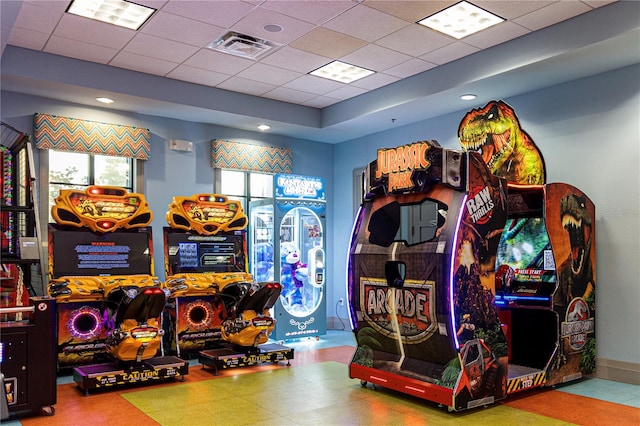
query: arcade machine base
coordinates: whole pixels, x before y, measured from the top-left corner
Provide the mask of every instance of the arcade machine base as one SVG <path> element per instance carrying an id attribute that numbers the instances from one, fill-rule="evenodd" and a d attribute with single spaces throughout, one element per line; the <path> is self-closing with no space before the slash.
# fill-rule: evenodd
<path id="1" fill-rule="evenodd" d="M 88 395 L 90 390 L 106 388 L 155 381 L 173 379 L 180 377 L 180 381 L 184 381 L 184 376 L 188 374 L 188 362 L 173 356 L 163 356 L 153 358 L 127 366 L 119 366 L 113 363 L 96 364 L 77 367 L 73 369 L 73 378 L 77 385 L 81 389 Z"/>
<path id="2" fill-rule="evenodd" d="M 287 366 L 290 366 L 290 361 L 293 357 L 294 349 L 277 344 L 266 343 L 253 348 L 239 348 L 225 347 L 201 351 L 199 352 L 198 359 L 199 363 L 204 367 L 213 367 L 215 376 L 218 374 L 218 369 L 224 369 L 238 367 L 243 367 L 266 363 L 277 363 L 286 359 L 287 361 Z"/>

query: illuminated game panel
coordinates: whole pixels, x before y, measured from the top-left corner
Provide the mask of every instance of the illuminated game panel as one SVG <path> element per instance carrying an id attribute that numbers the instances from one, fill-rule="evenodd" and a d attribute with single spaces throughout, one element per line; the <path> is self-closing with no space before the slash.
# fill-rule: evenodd
<path id="1" fill-rule="evenodd" d="M 152 220 L 152 214 L 143 195 L 135 193 L 130 193 L 121 187 L 97 186 L 89 186 L 86 190 L 62 189 L 52 208 L 52 215 L 58 224 L 76 227 L 86 227 L 95 232 L 112 232 L 118 229 L 127 229 L 148 226 Z"/>
<path id="2" fill-rule="evenodd" d="M 195 194 L 188 197 L 174 197 L 167 213 L 166 221 L 173 229 L 190 230 L 202 235 L 213 235 L 221 232 L 246 229 L 247 223 L 247 218 L 239 201 L 229 200 L 225 195 L 213 194 Z"/>

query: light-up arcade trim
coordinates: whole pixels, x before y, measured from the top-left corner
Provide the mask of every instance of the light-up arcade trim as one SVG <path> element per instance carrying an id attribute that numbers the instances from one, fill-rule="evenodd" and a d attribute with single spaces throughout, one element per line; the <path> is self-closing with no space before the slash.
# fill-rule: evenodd
<path id="1" fill-rule="evenodd" d="M 246 228 L 248 222 L 247 217 L 239 201 L 229 200 L 226 196 L 217 194 L 195 194 L 188 197 L 177 196 L 173 198 L 166 216 L 167 223 L 173 228 L 188 231 L 193 231 L 201 235 L 212 235 L 225 231 L 242 230 Z"/>
<path id="2" fill-rule="evenodd" d="M 128 229 L 148 226 L 152 222 L 153 216 L 143 195 L 135 193 L 130 193 L 121 187 L 99 186 L 89 186 L 84 191 L 72 189 L 62 189 L 53 206 L 51 213 L 58 224 L 76 227 L 86 227 L 95 232 L 112 232 L 120 228 Z"/>
<path id="3" fill-rule="evenodd" d="M 465 194 L 460 205 L 458 217 L 456 219 L 456 225 L 454 233 L 450 262 L 449 281 L 449 298 L 450 306 L 449 319 L 451 323 L 451 330 L 453 330 L 453 335 L 456 349 L 460 348 L 458 337 L 455 332 L 456 328 L 455 320 L 454 293 L 456 260 L 457 256 L 458 238 L 460 226 L 462 222 L 462 217 L 464 213 L 464 209 L 468 196 L 469 195 Z"/>
<path id="4" fill-rule="evenodd" d="M 73 310 L 66 324 L 70 334 L 75 338 L 81 340 L 88 340 L 97 337 L 100 333 L 102 331 L 103 323 L 102 313 L 97 308 L 89 306 L 83 306 L 74 310 Z"/>

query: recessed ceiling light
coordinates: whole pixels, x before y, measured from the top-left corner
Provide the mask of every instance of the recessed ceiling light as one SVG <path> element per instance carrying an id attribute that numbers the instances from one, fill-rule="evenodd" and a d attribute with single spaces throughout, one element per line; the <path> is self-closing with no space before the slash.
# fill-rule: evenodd
<path id="1" fill-rule="evenodd" d="M 123 0 L 73 0 L 66 11 L 68 13 L 92 19 L 135 30 L 138 30 L 149 18 L 155 11 L 155 9 L 133 3 Z"/>
<path id="2" fill-rule="evenodd" d="M 328 64 L 309 73 L 309 74 L 345 83 L 350 83 L 357 80 L 375 73 L 376 72 L 363 68 L 339 61 L 334 61 Z"/>
<path id="3" fill-rule="evenodd" d="M 465 94 L 460 96 L 460 99 L 465 100 L 473 100 L 477 98 L 477 95 L 473 94 Z"/>
<path id="4" fill-rule="evenodd" d="M 97 97 L 96 99 L 97 101 L 102 103 L 109 104 L 113 103 L 114 101 L 113 99 L 105 97 Z"/>
<path id="5" fill-rule="evenodd" d="M 258 129 L 262 131 L 270 130 L 271 126 L 263 124 L 259 125 L 258 124 Z"/>
<path id="6" fill-rule="evenodd" d="M 497 24 L 504 21 L 504 19 L 496 15 L 490 13 L 466 1 L 462 1 L 445 9 L 418 22 L 420 24 L 458 39 L 462 38 Z"/>

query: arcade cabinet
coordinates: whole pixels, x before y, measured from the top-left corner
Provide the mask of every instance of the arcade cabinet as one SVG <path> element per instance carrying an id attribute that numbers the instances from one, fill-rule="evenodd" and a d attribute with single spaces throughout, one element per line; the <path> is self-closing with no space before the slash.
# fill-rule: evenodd
<path id="1" fill-rule="evenodd" d="M 589 198 L 579 189 L 565 183 L 552 183 L 543 185 L 508 185 L 508 219 L 500 238 L 496 261 L 495 302 L 507 336 L 509 352 L 509 372 L 508 393 L 542 385 L 549 386 L 581 378 L 595 370 L 595 222 L 595 207 Z M 512 376 L 520 376 L 520 380 L 511 380 Z"/>
<path id="2" fill-rule="evenodd" d="M 166 280 L 163 287 L 169 292 L 169 323 L 170 347 L 180 353 L 197 353 L 199 362 L 204 366 L 220 369 L 287 360 L 287 366 L 293 357 L 293 349 L 281 345 L 267 343 L 276 323 L 270 313 L 282 290 L 281 284 L 272 280 L 257 282 L 247 271 L 246 216 L 240 203 L 218 194 L 195 194 L 189 197 L 174 197 L 166 215 L 169 226 L 164 228 Z"/>
<path id="3" fill-rule="evenodd" d="M 326 334 L 326 245 L 324 231 L 325 223 L 326 197 L 324 180 L 317 177 L 286 174 L 275 174 L 273 183 L 275 198 L 250 201 L 249 215 L 251 221 L 249 242 L 251 271 L 258 281 L 274 280 L 282 284 L 282 291 L 274 306 L 274 317 L 278 321 L 273 335 L 276 340 L 285 340 Z"/>
<path id="4" fill-rule="evenodd" d="M 365 195 L 354 225 L 348 261 L 348 291 L 350 320 L 358 346 L 349 367 L 350 377 L 360 379 L 363 386 L 371 383 L 431 401 L 456 411 L 487 405 L 519 391 L 576 379 L 591 371 L 588 364 L 595 354 L 589 348 L 593 342 L 593 293 L 589 281 L 595 276 L 593 205 L 582 192 L 566 184 L 528 185 L 508 184 L 504 178 L 493 175 L 479 153 L 443 149 L 434 142 L 425 141 L 377 151 L 377 159 L 368 165 L 365 175 Z"/>
<path id="5" fill-rule="evenodd" d="M 28 306 L 0 308 L 0 315 L 9 316 L 21 315 L 21 321 L 0 321 L 0 382 L 2 389 L 0 396 L 2 407 L 0 420 L 6 420 L 12 414 L 36 412 L 46 415 L 54 415 L 57 396 L 56 381 L 55 324 L 55 300 L 44 297 L 32 297 Z"/>
<path id="6" fill-rule="evenodd" d="M 164 333 L 160 323 L 167 297 L 157 278 L 153 276 L 153 250 L 150 227 L 152 214 L 143 195 L 130 193 L 119 187 L 91 186 L 84 190 L 61 190 L 52 209 L 52 215 L 57 223 L 49 225 L 49 246 L 50 278 L 48 292 L 51 297 L 56 299 L 58 324 L 58 364 L 73 367 L 73 379 L 86 394 L 93 389 L 184 377 L 188 372 L 188 362 L 174 356 L 162 356 L 162 337 Z"/>

